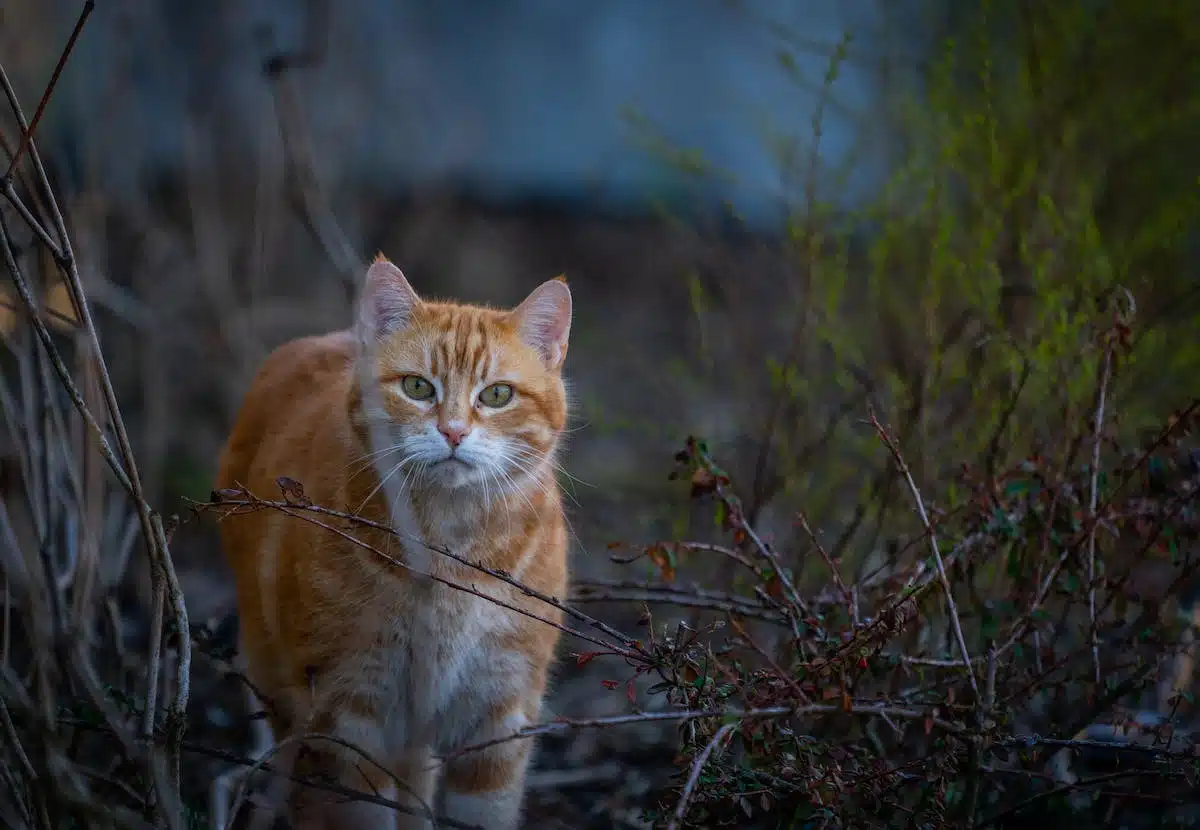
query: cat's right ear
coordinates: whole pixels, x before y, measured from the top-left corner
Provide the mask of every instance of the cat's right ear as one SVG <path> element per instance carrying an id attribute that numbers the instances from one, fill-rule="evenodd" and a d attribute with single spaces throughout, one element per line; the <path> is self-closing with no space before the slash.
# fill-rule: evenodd
<path id="1" fill-rule="evenodd" d="M 357 328 L 359 339 L 364 344 L 378 341 L 404 328 L 409 321 L 414 308 L 420 301 L 418 296 L 401 271 L 380 254 L 368 269 L 359 304 Z"/>

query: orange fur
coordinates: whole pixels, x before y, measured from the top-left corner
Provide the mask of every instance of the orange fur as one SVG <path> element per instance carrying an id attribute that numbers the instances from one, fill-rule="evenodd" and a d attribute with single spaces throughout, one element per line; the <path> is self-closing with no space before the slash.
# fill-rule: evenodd
<path id="1" fill-rule="evenodd" d="M 567 534 L 553 462 L 568 412 L 561 370 L 569 333 L 572 302 L 564 281 L 547 281 L 513 311 L 419 299 L 395 267 L 379 254 L 368 270 L 355 328 L 291 341 L 270 354 L 253 383 L 219 461 L 218 488 L 244 486 L 257 495 L 270 496 L 280 475 L 296 479 L 316 504 L 411 529 L 431 545 L 442 545 L 558 598 L 565 596 Z M 359 746 L 387 769 L 384 776 L 346 751 L 317 744 L 308 763 L 338 776 L 344 785 L 388 794 L 410 805 L 432 805 L 437 776 L 429 771 L 431 755 L 513 732 L 537 719 L 559 633 L 555 628 L 427 579 L 314 524 L 271 509 L 222 519 L 222 545 L 235 574 L 244 660 L 250 678 L 271 702 L 270 721 L 277 739 L 316 731 L 334 734 Z M 452 760 L 444 766 L 445 812 L 454 819 L 502 829 L 516 827 L 531 742 L 521 739 Z M 493 578 L 386 533 L 355 527 L 354 537 L 421 572 L 437 574 L 558 622 L 560 613 Z M 388 809 L 296 796 L 290 806 L 300 827 L 429 827 Z M 503 393 L 487 391 L 499 381 L 512 387 L 512 399 L 496 407 Z M 393 774 L 405 780 L 403 789 L 390 784 Z"/>

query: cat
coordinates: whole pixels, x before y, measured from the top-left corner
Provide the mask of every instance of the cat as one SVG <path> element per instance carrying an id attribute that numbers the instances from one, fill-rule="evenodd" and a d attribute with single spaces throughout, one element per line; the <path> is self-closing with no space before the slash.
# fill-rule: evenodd
<path id="1" fill-rule="evenodd" d="M 504 736 L 537 722 L 560 632 L 554 627 L 429 578 L 431 573 L 561 624 L 561 612 L 502 581 L 431 550 L 438 546 L 494 569 L 559 600 L 566 598 L 568 531 L 554 470 L 568 413 L 563 370 L 572 318 L 572 295 L 562 277 L 546 281 L 511 310 L 421 299 L 398 268 L 380 254 L 367 270 L 354 325 L 343 331 L 289 341 L 268 356 L 253 381 L 219 460 L 217 488 L 245 488 L 258 497 L 278 497 L 280 476 L 296 480 L 312 503 L 395 526 L 419 539 L 314 516 L 376 550 L 372 551 L 327 528 L 272 508 L 227 514 L 219 523 L 222 547 L 235 575 L 242 657 L 250 680 L 268 703 L 271 731 L 298 771 L 335 776 L 339 785 L 397 800 L 414 812 L 341 798 L 309 788 L 293 787 L 287 806 L 294 828 L 427 828 L 439 785 L 446 817 L 465 824 L 504 830 L 518 826 L 532 741 L 520 738 L 456 756 L 453 750 Z M 383 769 L 338 743 L 313 739 L 303 753 L 295 750 L 305 733 L 329 734 L 360 748 Z"/>

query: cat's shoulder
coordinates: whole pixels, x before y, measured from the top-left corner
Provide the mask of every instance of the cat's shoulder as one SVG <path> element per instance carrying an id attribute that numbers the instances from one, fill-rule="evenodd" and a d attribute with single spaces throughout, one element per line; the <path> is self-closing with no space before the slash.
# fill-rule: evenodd
<path id="1" fill-rule="evenodd" d="M 355 356 L 355 343 L 350 331 L 341 331 L 290 340 L 275 348 L 261 364 L 245 396 L 222 456 L 219 479 L 226 482 L 235 480 L 246 481 L 250 467 L 264 453 L 289 453 L 300 435 L 326 420 L 313 417 L 316 411 L 325 408 L 336 410 L 336 400 L 346 389 Z"/>

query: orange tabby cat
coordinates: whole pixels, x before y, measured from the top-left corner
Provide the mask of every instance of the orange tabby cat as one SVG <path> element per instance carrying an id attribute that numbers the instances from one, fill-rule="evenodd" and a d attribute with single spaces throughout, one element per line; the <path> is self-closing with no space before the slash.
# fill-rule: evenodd
<path id="1" fill-rule="evenodd" d="M 347 532 L 412 569 L 405 569 L 329 530 L 273 509 L 228 516 L 221 522 L 222 544 L 235 573 L 244 660 L 251 680 L 270 702 L 275 738 L 323 732 L 351 742 L 385 767 L 382 771 L 349 750 L 313 740 L 306 770 L 335 774 L 342 786 L 379 793 L 428 816 L 440 776 L 444 816 L 483 828 L 514 828 L 518 823 L 531 741 L 518 739 L 452 758 L 440 768 L 433 756 L 513 732 L 537 720 L 559 631 L 548 625 L 422 576 L 430 572 L 558 622 L 557 610 L 425 546 L 442 546 L 558 598 L 565 596 L 567 536 L 553 460 L 567 416 L 562 372 L 573 308 L 565 281 L 548 280 L 511 311 L 420 299 L 399 270 L 380 255 L 368 269 L 354 329 L 288 342 L 269 356 L 254 381 L 220 460 L 217 487 L 243 487 L 270 498 L 281 475 L 298 480 L 313 503 L 397 526 L 417 541 L 358 527 Z M 426 817 L 326 796 L 311 788 L 297 791 L 289 804 L 294 826 L 312 828 L 430 827 Z"/>

